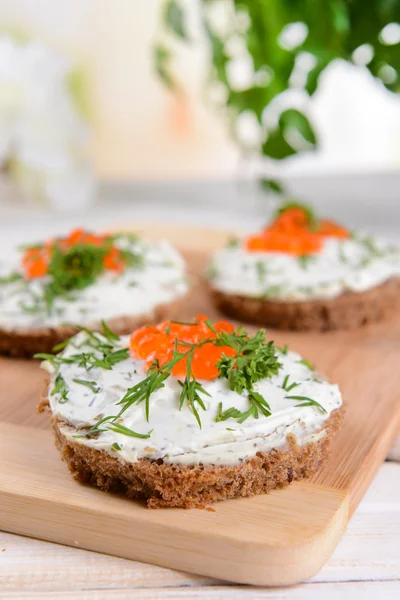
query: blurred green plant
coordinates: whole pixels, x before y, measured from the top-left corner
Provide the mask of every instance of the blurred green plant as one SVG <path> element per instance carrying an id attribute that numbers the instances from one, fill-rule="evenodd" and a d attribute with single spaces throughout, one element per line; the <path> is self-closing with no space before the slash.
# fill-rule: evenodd
<path id="1" fill-rule="evenodd" d="M 217 84 L 224 89 L 226 113 L 232 125 L 244 111 L 251 111 L 259 124 L 262 137 L 255 151 L 270 159 L 281 160 L 302 150 L 315 148 L 318 144 L 318 138 L 306 109 L 292 108 L 282 111 L 276 123 L 266 124 L 265 110 L 276 97 L 289 89 L 301 89 L 309 98 L 316 92 L 321 74 L 334 59 L 342 59 L 363 65 L 392 92 L 400 92 L 400 0 L 199 0 L 201 24 L 210 43 L 211 57 L 207 87 Z M 161 33 L 154 49 L 155 68 L 163 82 L 173 91 L 179 90 L 179 80 L 174 71 L 174 52 L 175 42 L 191 43 L 184 0 L 166 0 L 163 5 Z M 233 59 L 229 46 L 231 39 L 239 40 L 251 62 L 253 71 L 251 81 L 243 89 L 233 84 L 229 71 Z M 224 32 L 214 24 L 213 11 L 217 4 L 226 13 Z M 307 59 L 308 68 L 304 72 L 300 82 L 292 80 L 299 58 Z M 264 186 L 276 192 L 282 191 L 278 182 L 265 179 Z M 293 29 L 297 27 L 297 40 L 293 40 Z M 231 127 L 238 144 L 244 145 Z"/>

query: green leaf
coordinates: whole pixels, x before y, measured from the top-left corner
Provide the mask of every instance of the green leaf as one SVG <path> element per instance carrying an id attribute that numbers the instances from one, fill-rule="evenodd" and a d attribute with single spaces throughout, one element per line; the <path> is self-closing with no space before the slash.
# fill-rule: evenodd
<path id="1" fill-rule="evenodd" d="M 176 0 L 169 0 L 165 6 L 165 10 L 164 19 L 165 23 L 175 35 L 184 40 L 187 41 L 189 40 L 186 30 L 185 23 L 185 15 L 184 11 L 181 7 Z"/>
<path id="2" fill-rule="evenodd" d="M 164 46 L 158 45 L 154 47 L 153 53 L 154 67 L 158 75 L 163 82 L 171 91 L 175 91 L 178 87 L 173 75 L 171 73 L 171 59 L 172 55 L 170 50 Z"/>
<path id="3" fill-rule="evenodd" d="M 268 133 L 268 137 L 266 141 L 262 144 L 262 151 L 263 155 L 276 160 L 281 160 L 293 155 L 296 154 L 296 150 L 291 146 L 288 143 L 285 139 L 281 130 L 280 129 L 276 129 Z"/>
<path id="4" fill-rule="evenodd" d="M 259 180 L 259 181 L 261 188 L 266 191 L 282 195 L 286 192 L 285 191 L 283 184 L 279 181 L 275 179 L 265 178 L 263 178 Z"/>
<path id="5" fill-rule="evenodd" d="M 344 0 L 331 0 L 330 5 L 331 10 L 333 15 L 333 26 L 339 34 L 346 34 L 350 29 L 350 22 L 348 8 Z"/>
<path id="6" fill-rule="evenodd" d="M 313 145 L 317 144 L 316 143 L 316 137 L 310 122 L 306 116 L 298 110 L 294 109 L 288 109 L 281 114 L 279 121 L 280 125 L 285 132 L 289 129 L 294 129 L 298 131 L 306 141 Z"/>

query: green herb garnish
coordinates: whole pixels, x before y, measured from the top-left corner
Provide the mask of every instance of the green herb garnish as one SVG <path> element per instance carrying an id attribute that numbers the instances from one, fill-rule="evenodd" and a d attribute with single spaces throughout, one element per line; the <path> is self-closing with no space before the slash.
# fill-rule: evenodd
<path id="1" fill-rule="evenodd" d="M 306 396 L 287 396 L 284 398 L 292 400 L 298 400 L 303 401 L 299 404 L 295 404 L 296 407 L 315 406 L 322 412 L 325 413 L 327 412 L 323 406 L 318 402 Z"/>
<path id="2" fill-rule="evenodd" d="M 227 241 L 226 246 L 226 247 L 231 248 L 236 248 L 240 246 L 240 240 L 236 237 L 232 237 Z"/>
<path id="3" fill-rule="evenodd" d="M 306 255 L 302 255 L 298 257 L 298 260 L 300 265 L 303 269 L 307 269 L 308 267 L 312 262 L 316 260 L 316 258 L 314 255 L 310 254 Z"/>
<path id="4" fill-rule="evenodd" d="M 100 387 L 97 386 L 96 382 L 79 379 L 73 379 L 74 382 L 81 385 L 89 388 L 93 393 L 97 393 L 100 391 Z"/>
<path id="5" fill-rule="evenodd" d="M 10 275 L 0 277 L 0 285 L 3 285 L 16 282 L 22 280 L 23 278 L 22 274 L 21 274 L 17 272 L 13 272 L 9 274 Z"/>
<path id="6" fill-rule="evenodd" d="M 313 371 L 314 369 L 314 368 L 311 364 L 307 359 L 300 359 L 302 360 L 295 361 L 299 364 L 301 364 L 307 367 L 309 370 Z"/>
<path id="7" fill-rule="evenodd" d="M 66 403 L 68 400 L 68 390 L 66 386 L 65 381 L 61 374 L 57 374 L 54 387 L 51 393 L 51 395 L 60 394 L 60 398 L 59 403 L 62 404 Z"/>

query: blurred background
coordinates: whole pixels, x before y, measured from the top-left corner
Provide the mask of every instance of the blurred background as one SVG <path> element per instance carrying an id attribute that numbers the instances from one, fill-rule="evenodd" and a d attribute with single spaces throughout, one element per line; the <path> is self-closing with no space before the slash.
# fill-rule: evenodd
<path id="1" fill-rule="evenodd" d="M 195 206 L 213 206 L 219 227 L 228 213 L 248 211 L 248 221 L 241 216 L 234 222 L 254 227 L 268 205 L 267 198 L 296 194 L 316 202 L 326 202 L 326 212 L 338 211 L 353 224 L 362 202 L 366 225 L 396 233 L 400 155 L 400 0 L 111 0 L 0 0 L 0 128 L 1 208 L 9 217 L 24 204 L 72 212 L 86 210 L 95 202 L 105 210 L 135 204 L 133 215 L 146 218 L 150 200 L 155 203 L 155 213 L 164 218 L 165 206 L 184 206 L 175 218 L 185 220 L 184 211 Z M 198 221 L 208 222 L 203 210 Z"/>

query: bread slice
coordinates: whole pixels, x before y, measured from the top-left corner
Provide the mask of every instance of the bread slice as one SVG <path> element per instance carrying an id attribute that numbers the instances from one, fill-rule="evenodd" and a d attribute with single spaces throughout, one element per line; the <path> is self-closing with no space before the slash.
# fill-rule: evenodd
<path id="1" fill-rule="evenodd" d="M 55 346 L 79 332 L 79 327 L 71 325 L 65 325 L 57 327 L 31 328 L 20 330 L 16 329 L 8 331 L 0 329 L 0 354 L 16 358 L 30 358 L 36 353 L 51 353 Z M 186 298 L 184 298 L 168 304 L 161 304 L 148 314 L 132 316 L 123 316 L 107 320 L 107 325 L 118 335 L 127 334 L 146 324 L 153 324 L 168 319 L 172 318 L 175 314 L 179 314 L 179 308 Z M 102 327 L 101 322 L 88 324 L 88 328 L 94 331 L 101 331 Z"/>
<path id="2" fill-rule="evenodd" d="M 203 508 L 209 503 L 241 497 L 247 497 L 267 493 L 276 488 L 285 487 L 293 481 L 311 476 L 327 458 L 330 451 L 332 439 L 340 427 L 343 416 L 343 407 L 333 411 L 322 427 L 325 432 L 322 436 L 315 435 L 316 441 L 300 446 L 292 434 L 287 435 L 287 444 L 284 449 L 274 450 L 267 453 L 260 452 L 252 458 L 233 466 L 199 465 L 184 466 L 168 463 L 161 460 L 141 459 L 134 463 L 128 463 L 112 456 L 105 451 L 90 448 L 83 444 L 71 440 L 62 433 L 61 429 L 67 427 L 73 432 L 77 431 L 64 422 L 51 417 L 56 444 L 73 477 L 81 483 L 86 483 L 97 487 L 104 491 L 121 493 L 132 499 L 144 500 L 149 508 L 175 507 L 180 508 Z M 38 410 L 44 410 L 49 406 L 44 399 Z"/>
<path id="3" fill-rule="evenodd" d="M 325 299 L 289 302 L 256 298 L 245 296 L 225 293 L 211 287 L 211 294 L 214 303 L 219 310 L 230 317 L 247 322 L 279 329 L 292 330 L 304 330 L 321 331 L 356 328 L 371 323 L 378 322 L 394 311 L 400 304 L 400 278 L 391 278 L 382 284 L 364 292 L 346 292 L 332 299 Z"/>

